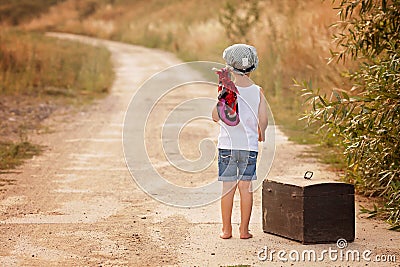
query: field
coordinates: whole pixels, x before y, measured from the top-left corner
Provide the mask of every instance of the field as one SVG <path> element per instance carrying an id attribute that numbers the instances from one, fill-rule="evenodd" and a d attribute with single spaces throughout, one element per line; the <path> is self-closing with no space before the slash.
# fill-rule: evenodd
<path id="1" fill-rule="evenodd" d="M 320 88 L 328 97 L 314 97 L 319 105 L 331 110 L 324 102 L 336 101 L 331 95 L 332 88 L 339 89 L 345 105 L 354 99 L 348 91 L 353 86 L 347 71 L 359 68 L 358 62 L 342 64 L 328 63 L 332 50 L 340 49 L 332 41 L 332 35 L 340 31 L 331 25 L 339 19 L 335 6 L 341 1 L 252 0 L 248 1 L 174 0 L 20 0 L 10 1 L 0 0 L 0 204 L 0 235 L 5 242 L 0 251 L 0 265 L 48 266 L 52 265 L 109 266 L 178 266 L 251 266 L 260 264 L 259 251 L 263 248 L 293 251 L 337 249 L 335 244 L 304 245 L 281 237 L 264 233 L 262 227 L 263 209 L 261 184 L 265 177 L 299 176 L 306 170 L 314 171 L 314 179 L 336 180 L 343 178 L 355 183 L 356 239 L 348 248 L 372 252 L 371 256 L 391 257 L 388 266 L 400 256 L 398 232 L 388 231 L 388 223 L 392 224 L 392 230 L 398 230 L 398 199 L 400 184 L 397 176 L 391 176 L 392 185 L 372 186 L 373 190 L 386 190 L 386 195 L 368 194 L 368 175 L 358 176 L 359 180 L 352 180 L 348 164 L 335 132 L 326 135 L 332 138 L 323 141 L 315 134 L 321 123 L 308 128 L 306 121 L 298 119 L 313 108 L 301 95 L 300 88 Z M 162 93 L 163 86 L 146 87 L 142 84 L 150 75 L 182 61 L 207 60 L 223 63 L 221 55 L 225 47 L 236 42 L 250 43 L 257 48 L 260 60 L 259 68 L 251 76 L 264 90 L 276 121 L 281 127 L 269 127 L 275 140 L 261 146 L 250 227 L 254 238 L 248 241 L 239 240 L 241 220 L 239 194 L 234 198 L 233 239 L 223 240 L 218 236 L 222 227 L 219 201 L 221 184 L 216 182 L 217 165 L 215 150 L 207 147 L 216 143 L 219 125 L 191 120 L 183 126 L 164 120 L 173 110 L 188 114 L 188 108 L 176 104 L 212 95 L 215 87 L 189 87 L 183 94 L 178 90 L 162 99 L 154 97 Z M 211 153 L 209 166 L 192 171 L 180 166 L 183 158 L 191 164 L 205 158 L 203 152 Z M 293 264 L 301 266 L 334 265 L 336 260 L 323 259 L 318 263 L 306 262 Z M 178 138 L 165 136 L 166 127 L 180 127 Z M 189 109 L 205 112 L 213 107 L 200 102 Z M 376 166 L 384 166 L 378 156 L 386 154 L 371 151 L 375 154 L 366 160 L 376 159 Z M 393 97 L 386 102 L 394 106 L 390 112 L 395 113 L 397 99 Z M 188 71 L 184 77 L 197 79 L 198 73 Z M 353 266 L 376 265 L 372 262 L 354 262 Z M 163 145 L 177 144 L 178 149 L 171 152 Z M 398 81 L 398 68 L 388 73 Z M 398 161 L 389 166 L 398 173 Z M 194 208 L 192 201 L 207 201 Z M 388 137 L 384 131 L 378 131 L 379 137 Z M 348 121 L 354 128 L 364 125 Z M 176 208 L 178 202 L 190 208 Z M 212 190 L 203 190 L 202 186 L 207 184 Z M 95 48 L 84 43 L 102 45 Z M 395 84 L 388 86 L 396 93 Z M 133 93 L 138 101 L 131 102 Z M 395 129 L 393 140 L 398 141 Z M 391 149 L 396 147 L 386 142 Z"/>
<path id="2" fill-rule="evenodd" d="M 305 124 L 297 122 L 294 117 L 299 118 L 302 112 L 302 101 L 294 84 L 294 79 L 300 81 L 312 81 L 314 87 L 326 88 L 327 92 L 332 88 L 350 88 L 343 78 L 341 73 L 347 68 L 336 64 L 327 64 L 331 49 L 336 48 L 332 44 L 332 35 L 335 29 L 329 26 L 338 19 L 332 2 L 315 0 L 305 1 L 276 0 L 268 1 L 251 1 L 257 4 L 258 20 L 246 26 L 244 35 L 227 36 L 226 27 L 220 19 L 227 11 L 227 3 L 234 7 L 234 12 L 240 18 L 246 16 L 246 11 L 251 12 L 249 4 L 238 1 L 196 1 L 152 1 L 88 1 L 84 3 L 72 0 L 60 3 L 46 14 L 23 25 L 23 29 L 45 31 L 50 30 L 71 32 L 163 49 L 176 53 L 182 60 L 206 60 L 222 62 L 221 54 L 224 48 L 234 42 L 247 42 L 253 44 L 258 50 L 260 61 L 259 69 L 254 76 L 255 81 L 262 85 L 270 102 L 274 107 L 274 113 L 279 123 L 287 125 L 287 130 L 295 140 L 302 142 L 310 142 L 297 137 Z"/>
<path id="3" fill-rule="evenodd" d="M 244 3 L 237 1 L 175 1 L 114 1 L 110 0 L 86 1 L 69 0 L 65 1 L 35 1 L 35 5 L 22 0 L 12 2 L 17 8 L 3 4 L 2 12 L 8 11 L 8 17 L 3 17 L 3 23 L 10 26 L 18 25 L 1 31 L 1 55 L 3 59 L 0 65 L 2 72 L 0 87 L 2 93 L 10 94 L 29 93 L 62 96 L 74 101 L 95 97 L 99 93 L 106 92 L 111 82 L 110 65 L 106 51 L 84 47 L 80 44 L 61 43 L 42 36 L 45 31 L 55 31 L 76 33 L 167 50 L 176 54 L 185 61 L 204 60 L 222 62 L 221 54 L 224 48 L 233 42 L 248 42 L 257 48 L 260 59 L 259 68 L 252 77 L 264 89 L 277 123 L 285 126 L 284 131 L 294 141 L 308 144 L 319 143 L 319 139 L 314 135 L 316 127 L 307 128 L 306 123 L 298 120 L 305 109 L 299 90 L 294 84 L 294 80 L 312 82 L 313 86 L 328 91 L 333 88 L 350 88 L 341 75 L 346 69 L 345 65 L 327 64 L 331 49 L 335 48 L 331 41 L 334 30 L 330 25 L 337 20 L 336 11 L 330 1 L 309 0 L 300 2 L 287 0 L 251 1 Z M 343 168 L 343 160 L 339 149 L 325 144 L 324 150 L 328 149 L 335 152 L 331 158 L 321 157 L 322 162 L 333 163 L 333 169 L 339 170 Z M 245 34 L 228 34 L 227 25 L 222 19 L 228 12 L 237 20 L 228 22 L 237 24 Z M 257 20 L 247 24 L 239 25 L 247 17 L 253 15 L 252 5 L 256 6 Z M 34 13 L 24 12 L 28 7 L 34 9 Z M 13 17 L 19 17 L 19 21 L 14 21 Z"/>

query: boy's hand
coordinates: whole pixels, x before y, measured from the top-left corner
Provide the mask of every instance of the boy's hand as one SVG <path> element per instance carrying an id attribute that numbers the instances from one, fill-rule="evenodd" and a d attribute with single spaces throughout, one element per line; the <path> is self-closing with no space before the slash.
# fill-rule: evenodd
<path id="1" fill-rule="evenodd" d="M 219 117 L 216 105 L 215 105 L 212 111 L 212 118 L 214 122 L 218 122 L 219 121 Z"/>
<path id="2" fill-rule="evenodd" d="M 265 132 L 263 132 L 259 129 L 261 128 L 258 128 L 258 141 L 260 142 L 264 142 L 265 140 Z"/>
<path id="3" fill-rule="evenodd" d="M 265 97 L 264 97 L 262 88 L 260 88 L 260 103 L 258 113 L 259 124 L 258 131 L 258 141 L 263 142 L 265 141 L 265 132 L 267 128 L 268 122 L 267 106 Z"/>

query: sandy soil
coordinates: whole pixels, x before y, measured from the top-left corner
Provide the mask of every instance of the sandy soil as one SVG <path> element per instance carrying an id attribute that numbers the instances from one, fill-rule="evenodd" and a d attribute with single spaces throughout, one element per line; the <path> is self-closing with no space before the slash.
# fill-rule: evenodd
<path id="1" fill-rule="evenodd" d="M 32 136 L 33 141 L 46 147 L 46 153 L 29 161 L 17 170 L 1 175 L 0 180 L 5 181 L 0 198 L 0 263 L 4 266 L 225 266 L 233 265 L 270 266 L 400 266 L 400 233 L 386 230 L 387 225 L 380 221 L 367 219 L 357 213 L 356 224 L 356 240 L 348 245 L 348 249 L 363 251 L 372 250 L 371 261 L 332 261 L 327 256 L 323 262 L 283 262 L 276 258 L 273 262 L 259 260 L 257 254 L 266 246 L 270 249 L 292 251 L 336 249 L 335 244 L 305 245 L 279 237 L 263 233 L 261 222 L 261 189 L 256 190 L 253 215 L 250 227 L 255 238 L 248 240 L 238 239 L 239 208 L 238 195 L 235 201 L 234 218 L 234 238 L 222 241 L 218 236 L 221 227 L 218 201 L 202 207 L 186 209 L 163 204 L 142 191 L 132 178 L 125 164 L 122 143 L 123 119 L 130 100 L 139 86 L 154 73 L 179 62 L 173 55 L 161 51 L 112 42 L 67 35 L 57 35 L 63 38 L 70 38 L 99 45 L 105 45 L 112 51 L 117 78 L 109 96 L 93 104 L 68 113 L 57 112 L 44 122 L 53 132 Z M 178 102 L 198 95 L 199 90 L 188 90 L 186 94 L 177 94 L 158 107 L 161 112 L 151 115 L 146 130 L 146 142 L 149 156 L 159 172 L 172 183 L 188 187 L 195 186 L 213 181 L 216 177 L 216 166 L 215 162 L 201 174 L 184 175 L 166 163 L 158 138 L 163 117 L 170 111 L 161 107 L 173 106 Z M 305 170 L 313 170 L 317 178 L 336 179 L 335 174 L 329 172 L 314 159 L 304 156 L 310 147 L 293 144 L 277 128 L 275 160 L 269 176 L 301 176 Z M 198 147 L 200 141 L 207 137 L 216 138 L 217 125 L 189 124 L 180 134 L 180 144 L 183 154 L 189 159 L 197 159 L 199 152 L 193 152 L 192 147 Z M 395 255 L 397 263 L 375 262 L 375 255 Z M 214 88 L 204 88 L 200 94 L 215 95 Z M 370 204 L 358 196 L 356 206 Z"/>

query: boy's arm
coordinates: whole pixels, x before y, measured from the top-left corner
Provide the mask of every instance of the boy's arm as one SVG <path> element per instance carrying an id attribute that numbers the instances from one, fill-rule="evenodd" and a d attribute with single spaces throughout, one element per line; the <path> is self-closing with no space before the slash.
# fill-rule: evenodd
<path id="1" fill-rule="evenodd" d="M 219 120 L 219 118 L 217 108 L 215 105 L 212 111 L 212 118 L 214 122 L 218 122 Z"/>
<path id="2" fill-rule="evenodd" d="M 268 121 L 267 106 L 266 100 L 264 96 L 262 88 L 260 88 L 260 101 L 258 113 L 259 127 L 258 126 L 259 137 L 258 141 L 262 141 L 261 142 L 265 141 L 265 132 L 268 125 Z"/>

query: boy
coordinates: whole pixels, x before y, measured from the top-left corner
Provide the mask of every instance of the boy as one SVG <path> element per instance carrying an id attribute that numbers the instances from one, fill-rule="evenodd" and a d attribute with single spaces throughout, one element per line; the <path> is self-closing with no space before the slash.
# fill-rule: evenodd
<path id="1" fill-rule="evenodd" d="M 232 237 L 232 230 L 231 219 L 234 196 L 237 187 L 239 189 L 240 197 L 241 222 L 239 229 L 241 239 L 247 239 L 253 237 L 249 232 L 249 224 L 253 202 L 253 194 L 251 181 L 257 179 L 256 172 L 256 164 L 258 152 L 258 141 L 265 141 L 265 132 L 268 123 L 266 102 L 260 87 L 253 83 L 249 77 L 251 72 L 257 68 L 258 60 L 256 49 L 252 46 L 244 44 L 235 44 L 225 49 L 223 53 L 223 57 L 226 62 L 227 68 L 231 70 L 232 76 L 239 93 L 237 96 L 238 106 L 238 111 L 240 122 L 235 126 L 229 126 L 221 122 L 220 133 L 218 139 L 218 180 L 223 182 L 223 189 L 221 201 L 222 229 L 221 238 L 228 239 Z M 216 123 L 220 120 L 217 109 L 215 106 L 212 113 L 212 118 Z"/>

